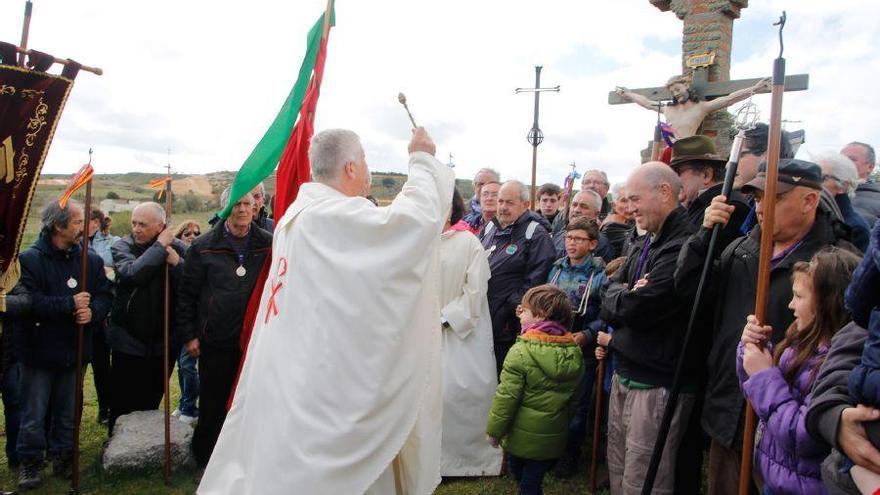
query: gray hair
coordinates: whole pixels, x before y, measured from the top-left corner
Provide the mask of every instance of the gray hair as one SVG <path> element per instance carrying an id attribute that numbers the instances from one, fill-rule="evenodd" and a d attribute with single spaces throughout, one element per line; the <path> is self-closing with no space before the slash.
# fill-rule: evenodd
<path id="1" fill-rule="evenodd" d="M 52 199 L 49 203 L 45 205 L 41 212 L 41 233 L 47 236 L 52 236 L 55 227 L 62 229 L 67 228 L 71 218 L 73 209 L 82 209 L 81 205 L 76 201 L 69 199 L 65 207 L 61 207 L 57 199 Z"/>
<path id="2" fill-rule="evenodd" d="M 480 174 L 483 173 L 487 173 L 493 176 L 495 182 L 500 182 L 500 173 L 495 170 L 491 168 L 481 168 L 475 173 L 475 177 Z"/>
<path id="3" fill-rule="evenodd" d="M 503 183 L 502 187 L 510 184 L 519 186 L 519 192 L 520 190 L 519 199 L 524 202 L 529 201 L 530 196 L 530 192 L 528 187 L 520 181 L 516 180 L 508 180 Z"/>
<path id="4" fill-rule="evenodd" d="M 614 199 L 619 199 L 621 192 L 622 189 L 625 189 L 625 183 L 615 183 L 611 188 L 611 192 Z"/>
<path id="5" fill-rule="evenodd" d="M 226 208 L 230 199 L 231 187 L 227 187 L 221 194 L 220 201 L 222 208 Z M 243 197 L 247 195 L 253 195 L 249 190 Z"/>
<path id="6" fill-rule="evenodd" d="M 332 182 L 337 179 L 343 166 L 350 161 L 356 161 L 363 158 L 364 154 L 359 136 L 352 131 L 344 129 L 328 129 L 315 134 L 311 140 L 309 155 L 313 180 L 324 183 Z"/>
<path id="7" fill-rule="evenodd" d="M 592 190 L 588 189 L 584 189 L 579 192 L 579 194 L 584 194 L 591 197 L 596 207 L 597 211 L 601 211 L 602 207 L 602 199 L 599 194 Z"/>
<path id="8" fill-rule="evenodd" d="M 847 188 L 847 194 L 852 194 L 859 183 L 859 177 L 857 169 L 854 163 L 849 158 L 842 154 L 832 152 L 828 152 L 812 157 L 814 162 L 820 165 L 822 169 L 823 175 L 832 175 L 841 183 Z"/>
<path id="9" fill-rule="evenodd" d="M 159 204 L 155 202 L 143 202 L 135 206 L 133 211 L 139 209 L 146 208 L 152 210 L 155 215 L 161 220 L 159 221 L 164 224 L 167 218 L 165 209 Z"/>
<path id="10" fill-rule="evenodd" d="M 870 164 L 874 165 L 876 162 L 876 156 L 874 148 L 870 145 L 863 142 L 854 141 L 847 144 L 847 146 L 854 145 L 862 146 L 865 150 L 866 154 L 866 159 Z"/>
<path id="11" fill-rule="evenodd" d="M 585 178 L 586 178 L 587 174 L 594 173 L 596 173 L 602 176 L 606 183 L 606 184 L 610 184 L 607 174 L 603 171 L 598 169 L 591 169 L 585 171 L 582 177 L 582 183 Z"/>

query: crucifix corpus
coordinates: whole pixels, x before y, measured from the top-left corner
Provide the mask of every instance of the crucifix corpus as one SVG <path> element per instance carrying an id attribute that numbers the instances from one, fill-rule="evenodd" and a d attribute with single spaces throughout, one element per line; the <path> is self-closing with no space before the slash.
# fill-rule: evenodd
<path id="1" fill-rule="evenodd" d="M 609 93 L 608 102 L 612 105 L 634 103 L 655 112 L 662 114 L 673 131 L 675 140 L 701 133 L 716 138 L 718 150 L 726 149 L 729 141 L 728 133 L 719 132 L 730 125 L 719 121 L 724 117 L 709 115 L 758 93 L 770 93 L 771 86 L 769 78 L 730 80 L 729 76 L 732 42 L 733 20 L 740 17 L 740 9 L 748 5 L 744 0 L 725 0 L 721 1 L 691 0 L 680 2 L 665 0 L 649 0 L 651 4 L 663 11 L 671 10 L 684 22 L 682 47 L 683 51 L 682 65 L 683 75 L 673 77 L 662 87 L 631 89 L 619 87 Z M 808 89 L 809 78 L 807 74 L 798 74 L 785 77 L 784 91 L 798 91 Z"/>
<path id="2" fill-rule="evenodd" d="M 535 88 L 516 88 L 515 94 L 526 93 L 534 93 L 534 116 L 533 125 L 526 138 L 533 148 L 531 178 L 530 201 L 530 209 L 535 209 L 536 204 L 536 177 L 537 155 L 537 147 L 543 140 L 544 136 L 538 125 L 539 109 L 539 99 L 540 93 L 545 91 L 556 92 L 560 92 L 560 86 L 544 88 L 540 88 L 540 78 L 542 66 L 535 66 L 536 75 Z"/>

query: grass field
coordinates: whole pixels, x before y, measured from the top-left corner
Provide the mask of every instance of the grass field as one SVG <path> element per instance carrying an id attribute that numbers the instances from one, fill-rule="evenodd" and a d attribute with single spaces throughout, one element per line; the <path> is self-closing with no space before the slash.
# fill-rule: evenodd
<path id="1" fill-rule="evenodd" d="M 97 411 L 97 401 L 92 379 L 91 367 L 86 375 L 81 441 L 81 463 L 80 494 L 121 495 L 164 494 L 193 494 L 197 487 L 193 472 L 187 471 L 175 472 L 170 486 L 165 487 L 161 469 L 109 476 L 101 471 L 101 457 L 104 443 L 107 439 L 107 428 L 96 423 Z M 435 495 L 512 495 L 517 493 L 515 481 L 508 477 L 495 478 L 463 479 L 446 480 L 436 491 Z M 571 480 L 559 481 L 548 475 L 545 484 L 545 493 L 552 495 L 587 494 L 588 480 L 584 468 Z M 44 485 L 38 490 L 27 492 L 37 495 L 55 495 L 67 493 L 69 481 L 51 477 L 51 468 L 44 470 Z M 14 490 L 17 483 L 17 473 L 6 468 L 5 448 L 6 436 L 0 438 L 0 460 L 0 488 Z M 171 380 L 172 409 L 176 406 L 179 396 L 176 373 Z"/>

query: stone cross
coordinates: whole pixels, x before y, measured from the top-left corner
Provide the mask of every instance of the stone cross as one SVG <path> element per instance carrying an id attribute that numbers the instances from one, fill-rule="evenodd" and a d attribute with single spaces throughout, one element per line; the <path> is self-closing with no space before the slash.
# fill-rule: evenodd
<path id="1" fill-rule="evenodd" d="M 740 11 L 748 6 L 748 0 L 649 0 L 652 5 L 665 12 L 672 11 L 683 23 L 682 56 L 682 73 L 693 71 L 692 88 L 703 98 L 709 100 L 755 85 L 761 78 L 730 81 L 730 67 L 734 20 L 740 17 Z M 725 111 L 718 111 L 704 118 L 701 130 L 702 134 L 715 138 L 716 146 L 720 154 L 725 155 L 729 149 L 731 138 L 732 117 Z M 671 94 L 665 87 L 630 89 L 655 101 L 672 100 Z M 808 74 L 786 76 L 785 91 L 808 90 Z M 609 95 L 609 104 L 622 104 L 630 102 L 612 91 Z M 768 60 L 768 76 L 770 67 Z"/>

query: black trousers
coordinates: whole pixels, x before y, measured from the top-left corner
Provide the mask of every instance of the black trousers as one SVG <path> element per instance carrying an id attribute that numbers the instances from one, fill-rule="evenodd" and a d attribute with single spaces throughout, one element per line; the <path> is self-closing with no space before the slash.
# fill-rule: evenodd
<path id="1" fill-rule="evenodd" d="M 94 376 L 94 384 L 98 403 L 99 411 L 109 411 L 110 405 L 110 349 L 106 339 L 106 322 L 101 328 L 93 333 L 92 359 L 91 363 Z"/>
<path id="2" fill-rule="evenodd" d="M 198 368 L 200 384 L 199 409 L 199 419 L 194 432 L 192 442 L 192 449 L 199 467 L 205 467 L 210 458 L 226 417 L 227 411 L 227 404 L 236 379 L 242 354 L 238 347 L 228 348 L 216 348 L 202 345 Z"/>
<path id="3" fill-rule="evenodd" d="M 495 340 L 493 344 L 496 360 L 496 364 L 497 374 L 500 378 L 500 374 L 503 367 L 503 363 L 505 359 L 508 352 L 515 342 L 515 340 Z"/>
<path id="4" fill-rule="evenodd" d="M 135 411 L 154 410 L 158 408 L 164 394 L 164 383 L 163 356 L 143 357 L 113 351 L 110 375 L 110 402 L 109 431 L 111 435 L 115 424 L 118 417 Z M 177 355 L 170 352 L 169 359 L 166 364 L 170 374 Z"/>

